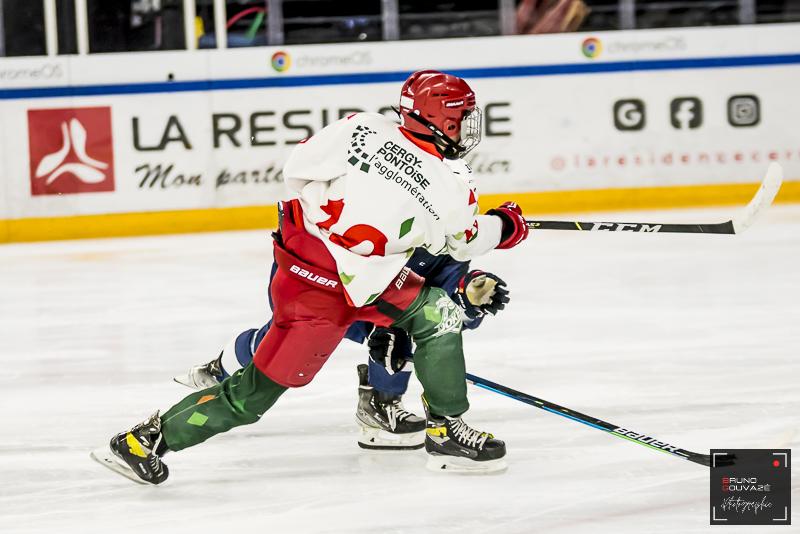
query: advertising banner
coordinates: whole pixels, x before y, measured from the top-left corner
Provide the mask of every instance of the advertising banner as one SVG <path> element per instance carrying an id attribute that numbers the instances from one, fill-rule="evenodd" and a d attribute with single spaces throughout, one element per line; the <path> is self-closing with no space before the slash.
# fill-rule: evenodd
<path id="1" fill-rule="evenodd" d="M 466 78 L 476 91 L 484 116 L 483 141 L 468 157 L 482 193 L 522 193 L 747 183 L 758 182 L 769 161 L 780 161 L 789 180 L 800 178 L 800 108 L 793 103 L 800 80 L 800 24 L 727 28 L 651 31 L 314 46 L 269 47 L 218 51 L 116 54 L 51 58 L 10 58 L 0 61 L 1 166 L 0 220 L 273 205 L 284 196 L 280 168 L 294 145 L 339 118 L 358 111 L 378 112 L 394 118 L 400 84 L 410 71 L 421 68 L 443 69 Z"/>

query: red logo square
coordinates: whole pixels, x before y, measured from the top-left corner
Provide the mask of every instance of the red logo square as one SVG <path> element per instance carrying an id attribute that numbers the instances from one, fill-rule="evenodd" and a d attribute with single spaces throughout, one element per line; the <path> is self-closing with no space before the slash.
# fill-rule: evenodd
<path id="1" fill-rule="evenodd" d="M 32 195 L 47 195 L 115 191 L 111 115 L 111 107 L 57 109 L 28 110 L 29 156 Z"/>

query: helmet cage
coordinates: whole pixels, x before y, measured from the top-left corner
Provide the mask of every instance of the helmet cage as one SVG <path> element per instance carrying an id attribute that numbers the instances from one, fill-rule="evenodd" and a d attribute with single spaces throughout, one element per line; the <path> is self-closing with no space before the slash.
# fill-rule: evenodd
<path id="1" fill-rule="evenodd" d="M 478 145 L 481 139 L 482 125 L 482 113 L 480 108 L 476 106 L 471 110 L 466 111 L 460 122 L 460 138 L 458 142 L 447 135 L 433 123 L 420 115 L 416 109 L 407 115 L 427 128 L 438 143 L 443 156 L 449 159 L 454 159 L 463 157 Z"/>
<path id="2" fill-rule="evenodd" d="M 461 136 L 459 144 L 462 149 L 458 157 L 463 157 L 472 150 L 480 143 L 482 134 L 482 111 L 477 105 L 474 109 L 466 113 L 462 119 L 460 128 Z"/>

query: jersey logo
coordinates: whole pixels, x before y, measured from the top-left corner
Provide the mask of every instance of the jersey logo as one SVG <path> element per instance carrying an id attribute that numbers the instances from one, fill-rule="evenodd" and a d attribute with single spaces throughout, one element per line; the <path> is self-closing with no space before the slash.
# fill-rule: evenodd
<path id="1" fill-rule="evenodd" d="M 352 165 L 358 168 L 363 172 L 368 173 L 371 166 L 367 163 L 372 157 L 364 151 L 366 144 L 367 136 L 377 134 L 377 132 L 365 126 L 359 125 L 352 134 L 348 153 L 350 156 L 347 161 Z"/>
<path id="2" fill-rule="evenodd" d="M 437 323 L 433 337 L 438 337 L 450 333 L 458 333 L 461 331 L 462 323 L 461 311 L 449 296 L 442 296 L 436 302 L 434 306 L 427 305 L 423 307 L 423 311 L 425 318 L 429 321 Z"/>

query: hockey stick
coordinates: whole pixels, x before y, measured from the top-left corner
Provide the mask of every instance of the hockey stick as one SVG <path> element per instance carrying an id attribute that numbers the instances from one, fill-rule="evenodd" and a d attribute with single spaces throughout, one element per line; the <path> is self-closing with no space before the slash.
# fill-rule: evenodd
<path id="1" fill-rule="evenodd" d="M 467 382 L 479 387 L 511 398 L 530 405 L 600 430 L 612 435 L 647 447 L 680 458 L 702 465 L 710 467 L 712 462 L 709 455 L 688 451 L 658 440 L 653 437 L 620 427 L 611 423 L 580 413 L 547 401 L 490 381 L 467 372 L 466 376 Z M 734 465 L 736 456 L 729 454 L 724 457 L 716 456 L 715 466 Z"/>
<path id="2" fill-rule="evenodd" d="M 746 207 L 734 218 L 726 222 L 705 224 L 670 224 L 648 223 L 593 222 L 559 221 L 547 221 L 527 220 L 529 229 L 543 230 L 616 231 L 648 232 L 653 233 L 663 232 L 684 233 L 740 234 L 752 224 L 759 212 L 771 204 L 781 186 L 783 177 L 783 171 L 779 163 L 773 162 L 769 167 L 759 189 Z"/>

